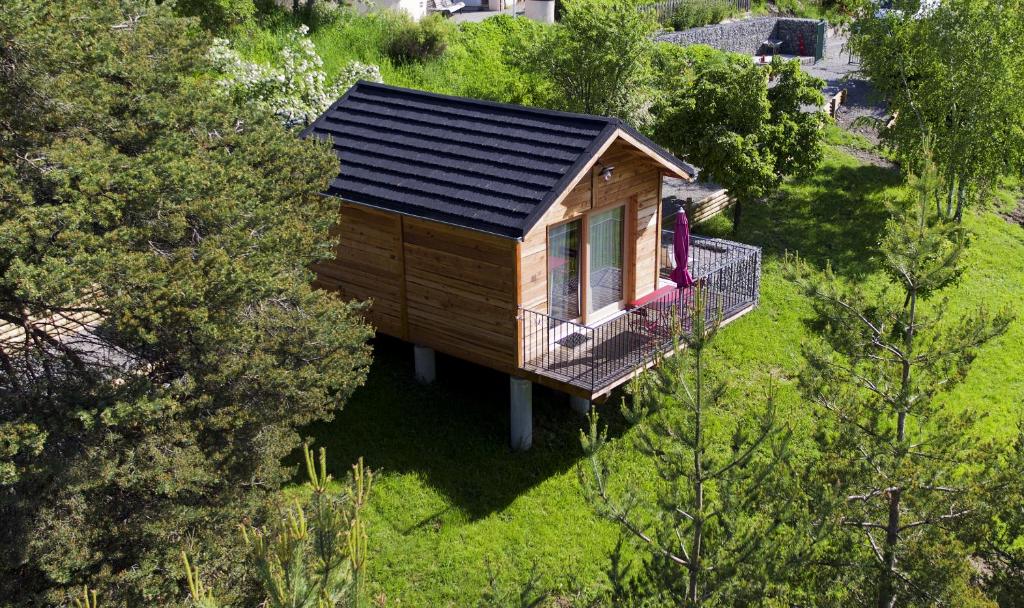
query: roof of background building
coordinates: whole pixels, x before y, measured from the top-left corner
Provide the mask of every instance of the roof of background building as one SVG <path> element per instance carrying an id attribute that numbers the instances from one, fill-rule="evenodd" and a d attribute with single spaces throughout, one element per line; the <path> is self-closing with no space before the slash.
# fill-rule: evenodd
<path id="1" fill-rule="evenodd" d="M 522 237 L 585 167 L 610 138 L 624 132 L 680 174 L 694 175 L 696 171 L 618 119 L 548 110 L 438 94 L 360 81 L 302 133 L 331 142 L 342 168 L 325 193 L 356 203 L 513 238 Z"/>

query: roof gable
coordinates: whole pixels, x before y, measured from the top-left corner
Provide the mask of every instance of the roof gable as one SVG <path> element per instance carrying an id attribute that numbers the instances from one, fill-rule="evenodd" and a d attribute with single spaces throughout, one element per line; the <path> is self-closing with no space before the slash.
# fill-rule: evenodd
<path id="1" fill-rule="evenodd" d="M 692 174 L 692 169 L 617 119 L 569 113 L 436 94 L 360 81 L 302 133 L 330 142 L 342 165 L 338 176 L 332 180 L 326 193 L 348 201 L 509 237 L 521 238 L 546 210 L 570 190 L 605 147 L 618 137 L 623 137 L 678 175 Z"/>

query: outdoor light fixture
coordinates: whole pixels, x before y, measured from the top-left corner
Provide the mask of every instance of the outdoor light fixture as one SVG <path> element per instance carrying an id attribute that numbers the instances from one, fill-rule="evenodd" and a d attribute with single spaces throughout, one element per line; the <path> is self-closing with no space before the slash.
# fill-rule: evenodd
<path id="1" fill-rule="evenodd" d="M 613 171 L 615 166 L 602 166 L 600 174 L 603 179 L 607 182 L 611 180 Z"/>

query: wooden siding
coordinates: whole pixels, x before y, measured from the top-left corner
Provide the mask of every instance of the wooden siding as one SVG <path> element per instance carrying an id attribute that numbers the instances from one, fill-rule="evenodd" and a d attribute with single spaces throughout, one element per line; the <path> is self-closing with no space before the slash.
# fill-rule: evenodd
<path id="1" fill-rule="evenodd" d="M 626 272 L 632 278 L 626 288 L 626 300 L 635 300 L 655 290 L 657 281 L 660 196 L 662 167 L 627 142 L 618 139 L 603 153 L 588 172 L 560 203 L 553 206 L 525 237 L 521 250 L 521 299 L 523 307 L 547 313 L 547 231 L 549 226 L 580 216 L 588 211 L 625 203 L 629 212 L 627 219 L 627 257 L 633 257 L 635 262 Z M 606 182 L 599 175 L 602 166 L 614 166 L 611 180 Z"/>
<path id="2" fill-rule="evenodd" d="M 315 286 L 338 292 L 345 298 L 372 301 L 368 318 L 378 331 L 502 371 L 513 371 L 517 366 L 517 340 L 516 241 L 439 223 L 343 203 L 338 224 L 333 230 L 340 240 L 334 261 L 316 265 Z"/>
<path id="3" fill-rule="evenodd" d="M 343 203 L 340 210 L 339 222 L 332 230 L 332 235 L 339 238 L 335 260 L 314 265 L 313 270 L 318 274 L 313 286 L 338 292 L 346 299 L 373 300 L 368 319 L 382 333 L 398 337 L 404 337 L 403 303 L 404 299 L 404 278 L 402 254 L 402 221 L 399 215 L 350 204 Z"/>
<path id="4" fill-rule="evenodd" d="M 512 371 L 517 364 L 515 240 L 404 216 L 406 304 L 408 313 L 408 340 L 421 345 L 502 371 Z"/>

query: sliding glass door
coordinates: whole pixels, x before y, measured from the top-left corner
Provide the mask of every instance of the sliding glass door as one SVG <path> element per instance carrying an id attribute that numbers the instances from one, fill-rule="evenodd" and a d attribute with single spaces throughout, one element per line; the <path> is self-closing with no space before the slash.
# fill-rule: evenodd
<path id="1" fill-rule="evenodd" d="M 547 266 L 549 315 L 564 320 L 584 320 L 590 323 L 621 309 L 624 299 L 624 276 L 625 250 L 624 235 L 625 205 L 608 210 L 589 213 L 581 218 L 551 227 L 548 233 Z"/>
<path id="2" fill-rule="evenodd" d="M 575 220 L 550 228 L 548 236 L 548 258 L 547 262 L 549 314 L 554 317 L 566 320 L 574 320 L 581 317 L 581 282 L 582 242 L 582 220 Z"/>
<path id="3" fill-rule="evenodd" d="M 624 254 L 624 207 L 620 206 L 606 211 L 590 214 L 588 218 L 589 253 L 589 265 L 588 318 L 592 319 L 620 309 L 623 300 Z"/>

